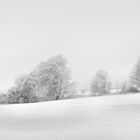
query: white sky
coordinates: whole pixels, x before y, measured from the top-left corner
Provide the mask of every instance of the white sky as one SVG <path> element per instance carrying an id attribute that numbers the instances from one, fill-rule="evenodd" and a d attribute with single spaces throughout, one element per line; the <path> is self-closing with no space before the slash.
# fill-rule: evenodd
<path id="1" fill-rule="evenodd" d="M 55 55 L 61 54 L 68 58 L 69 65 L 73 73 L 74 80 L 78 81 L 82 87 L 89 82 L 98 69 L 104 69 L 108 71 L 114 84 L 126 79 L 129 75 L 137 59 L 140 55 L 140 0 L 68 0 L 19 0 L 1 0 L 0 3 L 0 66 L 0 90 L 6 89 L 13 85 L 14 79 L 21 74 L 29 72 L 36 67 L 39 62 L 47 59 Z"/>

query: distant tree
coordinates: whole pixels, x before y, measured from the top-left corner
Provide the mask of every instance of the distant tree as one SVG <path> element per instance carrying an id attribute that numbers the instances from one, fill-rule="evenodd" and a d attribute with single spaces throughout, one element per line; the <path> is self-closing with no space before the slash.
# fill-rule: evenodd
<path id="1" fill-rule="evenodd" d="M 137 88 L 140 88 L 140 58 L 138 58 L 136 65 L 135 65 L 133 70 L 130 76 L 130 79 L 131 87 L 139 89 Z"/>
<path id="2" fill-rule="evenodd" d="M 102 95 L 110 93 L 111 83 L 109 79 L 109 76 L 107 72 L 103 70 L 101 70 L 97 72 L 91 83 L 91 94 L 97 96 L 98 95 Z"/>
<path id="3" fill-rule="evenodd" d="M 128 92 L 128 91 L 130 87 L 129 83 L 126 79 L 124 82 L 122 82 L 120 89 L 120 93 L 123 94 L 129 93 Z"/>
<path id="4" fill-rule="evenodd" d="M 6 94 L 4 93 L 0 93 L 0 104 L 7 104 L 8 103 L 8 99 Z"/>
<path id="5" fill-rule="evenodd" d="M 57 100 L 63 98 L 67 98 L 67 96 L 71 96 L 74 93 L 75 85 L 72 81 L 71 77 L 71 73 L 67 66 L 67 62 L 65 58 L 63 56 L 59 55 L 52 58 L 45 62 L 43 62 L 38 66 L 36 71 L 37 75 L 37 86 L 38 84 L 37 89 L 39 93 L 39 90 L 44 90 L 45 93 L 48 99 L 53 99 Z"/>

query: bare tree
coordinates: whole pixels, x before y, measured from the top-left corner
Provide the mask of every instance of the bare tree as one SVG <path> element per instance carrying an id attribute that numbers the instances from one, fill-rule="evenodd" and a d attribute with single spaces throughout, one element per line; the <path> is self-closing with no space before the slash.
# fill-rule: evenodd
<path id="1" fill-rule="evenodd" d="M 91 91 L 92 95 L 96 95 L 94 96 L 98 95 L 101 95 L 110 93 L 110 90 L 111 84 L 109 80 L 109 76 L 107 72 L 103 70 L 101 70 L 97 72 L 91 83 Z"/>
<path id="2" fill-rule="evenodd" d="M 140 58 L 138 58 L 136 65 L 135 65 L 133 70 L 130 76 L 130 80 L 131 86 L 136 88 L 140 88 Z"/>

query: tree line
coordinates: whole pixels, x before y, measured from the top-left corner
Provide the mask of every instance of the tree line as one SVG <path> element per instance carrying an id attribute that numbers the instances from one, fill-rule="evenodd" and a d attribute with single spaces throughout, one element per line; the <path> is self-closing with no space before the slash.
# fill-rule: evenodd
<path id="1" fill-rule="evenodd" d="M 15 81 L 15 85 L 9 89 L 8 89 L 6 93 L 1 93 L 0 96 L 0 103 L 5 104 L 27 103 L 39 102 L 43 101 L 58 100 L 71 98 L 78 97 L 83 93 L 77 94 L 77 91 L 76 84 L 72 79 L 72 75 L 70 70 L 67 65 L 67 61 L 65 57 L 59 55 L 49 59 L 46 61 L 40 63 L 34 70 L 27 74 L 18 77 Z M 89 90 L 90 92 L 89 96 L 99 96 L 104 95 L 111 94 L 112 85 L 110 80 L 109 77 L 109 73 L 104 70 L 99 70 L 92 79 L 89 86 Z M 139 92 L 140 84 L 140 58 L 139 58 L 130 76 L 127 81 L 123 82 L 121 86 L 117 92 L 118 94 L 122 94 Z"/>

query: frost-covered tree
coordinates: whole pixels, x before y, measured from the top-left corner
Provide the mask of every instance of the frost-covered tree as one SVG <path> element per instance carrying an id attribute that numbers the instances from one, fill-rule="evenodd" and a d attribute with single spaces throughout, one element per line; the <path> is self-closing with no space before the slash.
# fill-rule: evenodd
<path id="1" fill-rule="evenodd" d="M 111 85 L 109 78 L 109 76 L 107 72 L 103 70 L 101 70 L 97 72 L 93 79 L 91 83 L 91 94 L 96 96 L 97 95 L 102 95 L 110 93 L 110 89 Z"/>
<path id="2" fill-rule="evenodd" d="M 71 77 L 71 73 L 68 67 L 67 66 L 67 62 L 65 58 L 63 56 L 59 55 L 50 59 L 45 62 L 40 63 L 40 65 L 38 66 L 36 71 L 37 75 L 37 82 L 38 87 L 37 88 L 38 92 L 44 90 L 45 93 L 48 99 L 54 99 L 58 100 L 59 99 L 67 97 L 65 96 L 70 96 L 74 91 L 75 85 L 72 81 Z"/>
<path id="3" fill-rule="evenodd" d="M 23 75 L 17 78 L 15 82 L 15 84 L 17 88 L 20 93 L 20 100 L 21 100 L 20 102 L 28 103 L 29 102 L 33 102 L 37 101 L 37 99 L 36 95 L 34 91 L 35 85 L 36 84 L 34 80 L 33 81 L 34 77 L 31 75 L 33 74 L 29 74 L 27 75 Z"/>
<path id="4" fill-rule="evenodd" d="M 8 97 L 8 102 L 11 103 L 26 103 L 35 102 L 37 101 L 37 97 L 34 92 L 34 87 L 36 87 L 32 84 L 34 84 L 32 80 L 31 79 L 31 75 L 21 75 L 23 76 L 18 77 L 15 82 L 15 86 L 9 89 L 7 93 Z"/>

